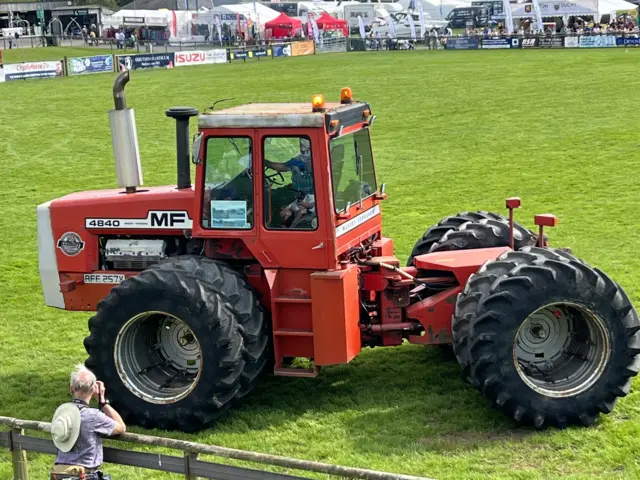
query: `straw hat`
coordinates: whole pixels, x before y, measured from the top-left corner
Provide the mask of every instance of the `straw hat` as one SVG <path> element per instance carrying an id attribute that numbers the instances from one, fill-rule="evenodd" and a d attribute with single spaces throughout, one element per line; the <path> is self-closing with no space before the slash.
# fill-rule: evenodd
<path id="1" fill-rule="evenodd" d="M 78 407 L 73 403 L 66 403 L 59 406 L 55 412 L 51 424 L 51 433 L 52 439 L 56 447 L 61 451 L 66 453 L 72 449 L 76 442 L 79 436 L 81 423 L 81 416 Z"/>

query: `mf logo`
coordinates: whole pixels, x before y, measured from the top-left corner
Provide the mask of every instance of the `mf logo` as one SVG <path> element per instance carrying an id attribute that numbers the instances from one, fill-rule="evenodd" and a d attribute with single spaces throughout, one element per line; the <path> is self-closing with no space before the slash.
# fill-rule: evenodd
<path id="1" fill-rule="evenodd" d="M 187 222 L 187 216 L 186 212 L 150 212 L 150 226 L 153 228 L 162 228 L 160 227 L 177 228 L 184 227 Z"/>
<path id="2" fill-rule="evenodd" d="M 515 48 L 519 47 L 520 43 L 520 39 L 518 38 L 512 38 L 511 41 L 511 46 Z"/>

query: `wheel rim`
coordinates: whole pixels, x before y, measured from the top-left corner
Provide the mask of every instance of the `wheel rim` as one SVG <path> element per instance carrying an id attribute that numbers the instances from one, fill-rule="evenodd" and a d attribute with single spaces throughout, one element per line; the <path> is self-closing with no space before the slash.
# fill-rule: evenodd
<path id="1" fill-rule="evenodd" d="M 132 393 L 150 403 L 163 404 L 176 402 L 186 397 L 195 387 L 200 377 L 202 361 L 202 352 L 197 338 L 188 325 L 177 317 L 164 312 L 150 311 L 138 315 L 130 319 L 120 331 L 116 339 L 114 350 L 115 365 L 121 380 Z"/>
<path id="2" fill-rule="evenodd" d="M 531 388 L 541 394 L 551 397 L 566 397 L 576 395 L 589 389 L 602 375 L 611 353 L 610 343 L 604 323 L 599 316 L 583 306 L 566 302 L 559 302 L 544 306 L 533 313 L 523 322 L 517 331 L 513 349 L 514 362 L 521 379 Z"/>

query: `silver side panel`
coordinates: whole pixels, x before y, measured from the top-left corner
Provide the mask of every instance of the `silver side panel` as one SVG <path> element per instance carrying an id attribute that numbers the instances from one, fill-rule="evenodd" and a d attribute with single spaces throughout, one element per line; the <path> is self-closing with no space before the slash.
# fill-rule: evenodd
<path id="1" fill-rule="evenodd" d="M 277 115 L 243 114 L 205 115 L 200 116 L 199 123 L 199 128 L 254 128 L 303 127 L 322 127 L 324 124 L 324 116 L 319 114 L 308 113 L 306 114 L 281 114 Z"/>
<path id="2" fill-rule="evenodd" d="M 55 241 L 53 237 L 50 215 L 50 207 L 51 201 L 37 206 L 37 224 L 39 273 L 46 305 L 62 309 L 65 308 L 64 298 L 60 288 L 60 282 L 55 249 Z"/>

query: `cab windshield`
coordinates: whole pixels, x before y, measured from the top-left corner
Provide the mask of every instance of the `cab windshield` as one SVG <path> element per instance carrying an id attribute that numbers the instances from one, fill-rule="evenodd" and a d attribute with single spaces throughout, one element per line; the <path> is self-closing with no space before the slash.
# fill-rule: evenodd
<path id="1" fill-rule="evenodd" d="M 369 132 L 366 128 L 334 139 L 329 142 L 334 201 L 336 212 L 344 211 L 348 204 L 353 204 L 374 194 L 377 188 Z"/>

